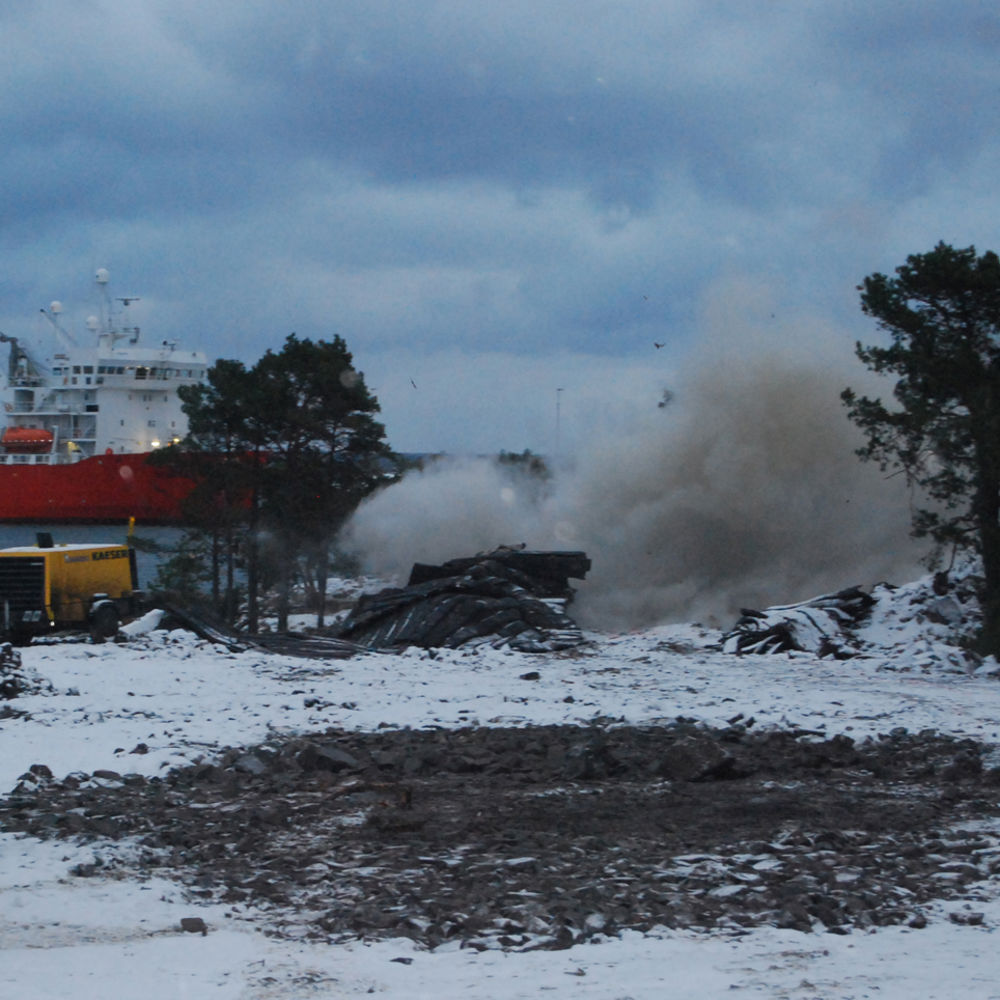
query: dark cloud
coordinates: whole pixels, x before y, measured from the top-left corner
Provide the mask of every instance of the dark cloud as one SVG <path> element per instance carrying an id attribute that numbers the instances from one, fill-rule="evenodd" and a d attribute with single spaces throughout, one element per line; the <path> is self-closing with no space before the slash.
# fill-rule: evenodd
<path id="1" fill-rule="evenodd" d="M 87 275 L 108 265 L 121 291 L 142 295 L 143 324 L 156 334 L 197 342 L 212 354 L 252 359 L 293 330 L 306 337 L 342 333 L 365 368 L 399 398 L 383 400 L 390 436 L 407 448 L 548 447 L 551 395 L 569 370 L 599 381 L 574 393 L 599 411 L 636 365 L 655 368 L 700 340 L 699 312 L 720 278 L 768 289 L 776 322 L 803 308 L 824 319 L 824 336 L 850 342 L 869 333 L 853 288 L 870 271 L 888 269 L 942 239 L 985 247 L 994 239 L 999 17 L 979 2 L 926 2 L 916 8 L 845 1 L 769 4 L 583 0 L 484 6 L 434 0 L 356 3 L 164 0 L 127 5 L 101 0 L 42 0 L 0 9 L 0 117 L 5 151 L 0 163 L 0 249 L 8 265 L 0 293 L 0 328 L 17 332 L 40 305 L 61 296 L 71 319 L 91 312 Z M 437 406 L 419 399 L 393 360 L 406 360 L 437 392 Z"/>

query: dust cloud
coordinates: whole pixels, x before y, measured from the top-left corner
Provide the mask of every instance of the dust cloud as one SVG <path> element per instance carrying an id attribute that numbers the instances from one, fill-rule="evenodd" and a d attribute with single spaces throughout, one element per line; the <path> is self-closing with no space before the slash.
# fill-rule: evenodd
<path id="1" fill-rule="evenodd" d="M 672 377 L 670 401 L 638 397 L 632 426 L 603 438 L 593 437 L 544 484 L 487 460 L 441 462 L 410 476 L 365 502 L 349 525 L 344 544 L 360 553 L 369 572 L 406 574 L 414 561 L 437 562 L 507 544 L 525 543 L 531 549 L 584 549 L 594 564 L 587 580 L 579 584 L 573 616 L 587 628 L 626 629 L 673 621 L 697 621 L 728 626 L 740 608 L 789 603 L 855 584 L 867 586 L 883 580 L 903 582 L 920 572 L 921 550 L 909 536 L 910 500 L 901 478 L 889 478 L 853 454 L 860 441 L 838 398 L 844 386 L 864 387 L 865 373 L 849 352 L 823 349 L 830 339 L 733 325 L 722 310 L 696 356 Z M 615 385 L 619 399 L 630 387 Z"/>

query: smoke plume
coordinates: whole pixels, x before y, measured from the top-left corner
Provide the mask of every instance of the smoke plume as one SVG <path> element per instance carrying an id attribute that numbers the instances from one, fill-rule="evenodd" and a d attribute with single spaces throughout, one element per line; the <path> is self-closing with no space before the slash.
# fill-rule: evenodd
<path id="1" fill-rule="evenodd" d="M 573 614 L 583 626 L 631 629 L 669 621 L 712 621 L 727 625 L 740 608 L 792 602 L 855 584 L 868 585 L 887 579 L 901 582 L 917 571 L 921 552 L 909 537 L 909 499 L 901 478 L 889 478 L 853 454 L 860 441 L 838 400 L 842 387 L 866 381 L 860 365 L 821 349 L 821 338 L 799 348 L 787 336 L 734 335 L 722 315 L 698 355 L 674 377 L 666 398 L 639 398 L 631 427 L 584 447 L 544 485 L 488 460 L 435 464 L 368 500 L 352 519 L 346 539 L 373 572 L 406 572 L 414 561 L 437 562 L 516 542 L 538 549 L 582 549 L 590 556 L 594 569 L 580 586 Z"/>

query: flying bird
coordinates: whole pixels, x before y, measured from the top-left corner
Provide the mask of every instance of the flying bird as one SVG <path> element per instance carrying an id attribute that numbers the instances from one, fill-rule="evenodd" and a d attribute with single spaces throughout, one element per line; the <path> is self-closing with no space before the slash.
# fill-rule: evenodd
<path id="1" fill-rule="evenodd" d="M 660 349 L 665 346 L 663 343 L 654 342 L 654 346 L 656 349 Z"/>
<path id="2" fill-rule="evenodd" d="M 417 390 L 417 386 L 415 382 L 412 378 L 410 378 L 410 382 L 413 388 Z"/>

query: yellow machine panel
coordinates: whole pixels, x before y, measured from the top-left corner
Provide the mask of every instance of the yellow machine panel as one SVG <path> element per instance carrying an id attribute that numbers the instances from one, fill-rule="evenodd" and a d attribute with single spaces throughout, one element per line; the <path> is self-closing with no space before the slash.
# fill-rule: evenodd
<path id="1" fill-rule="evenodd" d="M 49 597 L 53 620 L 65 622 L 85 620 L 93 595 L 102 593 L 114 600 L 127 597 L 135 588 L 130 548 L 122 545 L 86 548 L 60 546 L 45 553 L 45 558 L 48 565 Z"/>

